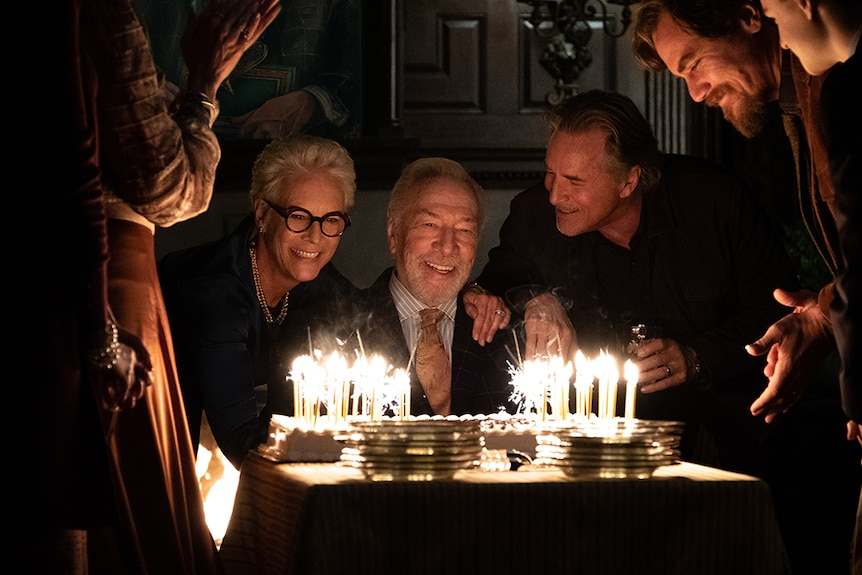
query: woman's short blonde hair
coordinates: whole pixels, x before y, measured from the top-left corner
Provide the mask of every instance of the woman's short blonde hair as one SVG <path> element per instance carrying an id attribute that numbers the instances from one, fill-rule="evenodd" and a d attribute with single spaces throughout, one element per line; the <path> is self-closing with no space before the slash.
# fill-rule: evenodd
<path id="1" fill-rule="evenodd" d="M 256 158 L 253 168 L 250 195 L 252 203 L 259 198 L 277 202 L 279 191 L 285 186 L 310 174 L 321 172 L 329 174 L 337 180 L 344 195 L 345 209 L 350 209 L 355 202 L 356 177 L 353 159 L 342 145 L 332 140 L 315 136 L 298 134 L 272 140 Z"/>

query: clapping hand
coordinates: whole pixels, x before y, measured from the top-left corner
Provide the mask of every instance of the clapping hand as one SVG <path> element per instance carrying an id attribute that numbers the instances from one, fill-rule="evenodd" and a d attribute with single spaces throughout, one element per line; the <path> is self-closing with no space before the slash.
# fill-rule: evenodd
<path id="1" fill-rule="evenodd" d="M 809 290 L 790 292 L 778 289 L 773 293 L 776 300 L 786 306 L 793 307 L 793 311 L 772 325 L 760 339 L 745 347 L 749 354 L 757 356 L 766 354 L 767 365 L 763 370 L 769 381 L 767 387 L 751 405 L 750 410 L 754 416 L 764 416 L 766 422 L 770 423 L 780 414 L 789 410 L 804 392 L 819 366 L 834 346 L 834 336 L 828 321 L 819 309 L 816 293 Z"/>
<path id="2" fill-rule="evenodd" d="M 183 54 L 188 70 L 187 90 L 203 94 L 212 99 L 221 84 L 225 81 L 236 66 L 244 52 L 255 42 L 281 11 L 279 0 L 237 0 L 230 2 L 213 1 L 200 15 L 190 11 L 186 30 L 181 41 Z"/>

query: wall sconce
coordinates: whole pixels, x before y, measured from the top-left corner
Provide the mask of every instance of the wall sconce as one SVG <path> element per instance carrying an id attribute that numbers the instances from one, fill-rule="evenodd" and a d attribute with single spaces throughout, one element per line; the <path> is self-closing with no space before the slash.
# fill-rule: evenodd
<path id="1" fill-rule="evenodd" d="M 553 105 L 578 92 L 578 88 L 575 83 L 581 72 L 592 63 L 592 55 L 587 48 L 593 32 L 589 21 L 602 21 L 604 34 L 616 39 L 625 34 L 632 20 L 631 6 L 639 0 L 517 0 L 523 4 L 532 5 L 532 11 L 528 20 L 539 38 L 547 40 L 547 44 L 540 59 L 541 64 L 555 80 L 554 91 L 548 93 L 546 98 L 549 104 Z M 619 20 L 608 5 L 621 5 L 622 9 Z"/>

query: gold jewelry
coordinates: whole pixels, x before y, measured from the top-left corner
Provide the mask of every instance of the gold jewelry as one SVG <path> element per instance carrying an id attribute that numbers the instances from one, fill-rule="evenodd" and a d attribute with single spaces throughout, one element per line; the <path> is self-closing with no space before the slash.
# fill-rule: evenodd
<path id="1" fill-rule="evenodd" d="M 209 98 L 207 95 L 199 92 L 184 92 L 177 97 L 174 103 L 175 109 L 178 110 L 188 105 L 200 105 L 207 109 L 209 116 L 209 126 L 212 127 L 220 113 L 220 106 L 218 100 Z"/>
<path id="2" fill-rule="evenodd" d="M 267 323 L 279 325 L 284 321 L 288 309 L 289 291 L 285 294 L 278 317 L 274 319 L 271 314 L 270 309 L 266 301 L 261 285 L 256 256 L 254 247 L 250 247 L 249 250 L 252 267 L 254 281 L 258 300 L 265 317 Z"/>

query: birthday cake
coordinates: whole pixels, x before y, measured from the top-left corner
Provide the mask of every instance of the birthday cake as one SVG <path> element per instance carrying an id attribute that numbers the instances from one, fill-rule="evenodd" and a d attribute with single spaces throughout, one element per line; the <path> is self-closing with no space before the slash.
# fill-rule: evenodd
<path id="1" fill-rule="evenodd" d="M 536 437 L 541 428 L 541 424 L 534 418 L 504 414 L 497 414 L 490 416 L 481 416 L 481 427 L 485 441 L 485 447 L 489 450 L 504 450 L 508 452 L 517 452 L 525 454 L 531 459 L 535 458 L 537 442 Z"/>
<path id="2" fill-rule="evenodd" d="M 340 457 L 342 446 L 334 437 L 345 430 L 321 425 L 313 426 L 292 417 L 277 414 L 273 414 L 270 421 L 267 443 L 258 446 L 258 452 L 268 459 L 279 462 L 337 462 Z"/>

